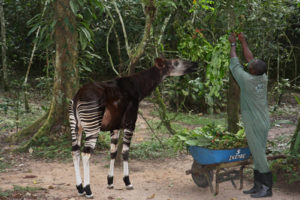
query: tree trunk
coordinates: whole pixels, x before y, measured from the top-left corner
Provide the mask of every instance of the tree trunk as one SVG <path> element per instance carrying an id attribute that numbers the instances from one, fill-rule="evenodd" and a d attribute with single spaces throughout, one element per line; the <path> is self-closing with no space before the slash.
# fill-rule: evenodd
<path id="1" fill-rule="evenodd" d="M 115 166 L 117 167 L 121 167 L 122 162 L 122 158 L 121 155 L 122 157 L 123 142 L 124 130 L 120 130 L 119 135 L 118 146 L 117 151 L 117 155 L 115 161 Z"/>
<path id="2" fill-rule="evenodd" d="M 72 12 L 70 7 L 69 0 L 56 0 L 55 3 L 56 21 L 57 21 L 55 29 L 56 52 L 55 65 L 55 69 L 53 89 L 53 95 L 50 107 L 49 112 L 42 126 L 37 131 L 33 131 L 32 134 L 34 134 L 32 138 L 24 147 L 27 148 L 34 141 L 41 136 L 59 133 L 64 132 L 68 129 L 68 113 L 69 101 L 74 95 L 78 88 L 79 84 L 79 75 L 78 69 L 76 65 L 78 52 L 77 51 L 77 43 L 78 45 L 76 26 L 76 20 L 75 16 Z M 21 133 L 18 135 L 22 135 L 22 131 Z"/>
<path id="3" fill-rule="evenodd" d="M 234 78 L 231 72 L 228 73 L 230 73 L 229 78 L 229 87 L 227 93 L 227 115 L 228 131 L 232 133 L 237 133 L 237 132 L 239 129 L 238 125 L 237 125 L 239 121 L 240 100 L 240 91 L 239 87 Z"/>
<path id="4" fill-rule="evenodd" d="M 232 133 L 236 133 L 239 129 L 238 125 L 237 125 L 239 121 L 240 99 L 240 89 L 231 72 L 229 72 L 229 87 L 227 93 L 227 117 L 228 131 Z M 229 11 L 228 13 L 229 17 L 228 22 L 229 22 L 228 27 L 229 30 L 233 30 L 235 25 L 235 17 L 233 8 L 231 6 L 235 7 L 234 6 L 235 1 L 233 0 L 232 0 L 228 2 L 227 3 Z"/>
<path id="5" fill-rule="evenodd" d="M 290 152 L 293 154 L 300 154 L 300 118 L 299 116 L 297 126 L 294 134 L 292 138 L 292 140 L 290 148 Z"/>
<path id="6" fill-rule="evenodd" d="M 3 0 L 0 0 L 0 12 L 1 30 L 1 34 L 2 52 L 2 63 L 3 77 L 3 81 L 4 91 L 8 91 L 9 90 L 8 81 L 8 76 L 7 61 L 6 52 L 7 48 L 6 43 L 6 30 L 4 14 L 3 4 Z"/>

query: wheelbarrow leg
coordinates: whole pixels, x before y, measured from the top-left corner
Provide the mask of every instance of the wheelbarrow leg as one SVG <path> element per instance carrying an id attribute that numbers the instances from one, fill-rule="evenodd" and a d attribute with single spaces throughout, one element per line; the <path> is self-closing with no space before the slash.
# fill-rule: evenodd
<path id="1" fill-rule="evenodd" d="M 220 170 L 218 168 L 216 171 L 216 178 L 215 187 L 215 191 L 214 195 L 217 195 L 219 192 L 219 185 L 218 178 Z"/>
<path id="2" fill-rule="evenodd" d="M 243 170 L 245 167 L 243 164 L 240 168 L 240 188 L 238 189 L 242 190 L 243 188 Z"/>
<path id="3" fill-rule="evenodd" d="M 210 177 L 208 173 L 209 173 L 209 171 L 205 169 L 204 174 L 209 184 L 211 193 L 215 194 L 214 193 L 214 190 L 212 182 L 213 177 Z"/>

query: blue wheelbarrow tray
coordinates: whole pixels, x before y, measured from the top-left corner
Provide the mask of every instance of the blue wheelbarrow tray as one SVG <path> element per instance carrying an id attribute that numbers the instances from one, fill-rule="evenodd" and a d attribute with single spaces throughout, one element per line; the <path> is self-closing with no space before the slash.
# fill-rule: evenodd
<path id="1" fill-rule="evenodd" d="M 247 147 L 240 148 L 228 149 L 217 150 L 205 148 L 197 146 L 189 146 L 188 149 L 192 156 L 196 162 L 202 165 L 207 165 L 220 163 L 233 162 L 245 160 L 249 158 L 251 154 L 249 148 Z"/>

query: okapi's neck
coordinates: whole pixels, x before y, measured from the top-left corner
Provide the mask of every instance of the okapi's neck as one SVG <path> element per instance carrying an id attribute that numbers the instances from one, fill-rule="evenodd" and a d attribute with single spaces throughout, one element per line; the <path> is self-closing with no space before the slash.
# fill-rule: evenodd
<path id="1" fill-rule="evenodd" d="M 140 101 L 147 96 L 150 95 L 153 90 L 162 82 L 163 76 L 162 72 L 156 67 L 151 67 L 150 69 L 137 73 L 129 77 L 135 84 L 137 87 L 139 95 L 139 101 Z"/>

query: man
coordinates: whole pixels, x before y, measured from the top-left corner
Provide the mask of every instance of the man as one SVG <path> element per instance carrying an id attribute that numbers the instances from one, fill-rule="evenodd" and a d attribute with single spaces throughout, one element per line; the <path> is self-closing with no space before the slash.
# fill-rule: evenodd
<path id="1" fill-rule="evenodd" d="M 229 41 L 231 44 L 230 59 L 230 69 L 235 79 L 240 87 L 241 95 L 240 93 L 241 110 L 242 118 L 248 143 L 254 162 L 254 186 L 249 190 L 243 192 L 246 194 L 251 194 L 251 197 L 256 198 L 272 196 L 272 174 L 269 168 L 266 156 L 266 147 L 268 131 L 270 127 L 268 110 L 267 95 L 267 85 L 268 79 L 266 74 L 267 70 L 267 65 L 262 61 L 258 59 L 254 59 L 253 55 L 249 48 L 243 33 L 238 34 L 238 38 L 242 46 L 244 56 L 248 63 L 248 72 L 245 72 L 236 55 L 236 36 L 233 32 L 229 37 Z"/>

